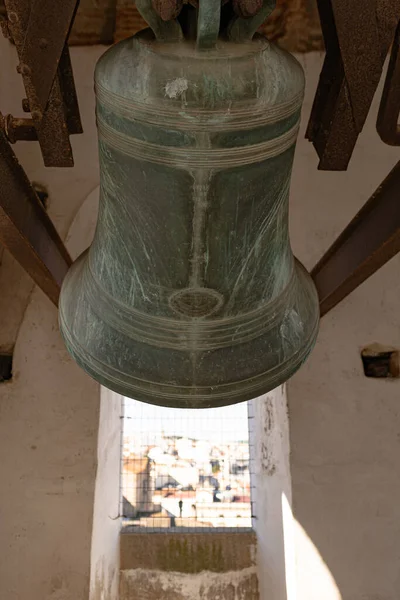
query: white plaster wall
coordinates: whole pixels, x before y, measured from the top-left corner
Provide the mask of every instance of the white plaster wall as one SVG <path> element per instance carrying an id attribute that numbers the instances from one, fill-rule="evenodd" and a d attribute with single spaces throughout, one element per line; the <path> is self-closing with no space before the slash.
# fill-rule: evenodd
<path id="1" fill-rule="evenodd" d="M 120 504 L 120 476 L 121 454 L 122 414 L 122 397 L 101 386 L 100 403 L 100 414 L 97 447 L 97 466 L 93 513 L 93 525 L 90 558 L 90 587 L 89 596 L 90 600 L 118 600 L 119 590 L 119 565 L 120 561 L 119 540 L 121 521 L 119 514 Z M 74 219 L 67 236 L 66 243 L 72 258 L 76 258 L 91 242 L 93 237 L 97 220 L 99 197 L 99 187 L 96 187 L 84 201 Z"/>
<path id="2" fill-rule="evenodd" d="M 29 296 L 31 285 L 26 277 L 17 275 L 12 279 L 4 275 L 4 264 L 13 264 L 5 252 L 0 270 L 1 296 L 7 298 L 6 307 L 22 318 L 24 307 L 28 304 L 20 329 L 14 356 L 14 375 L 11 381 L 0 385 L 0 478 L 1 482 L 0 507 L 0 537 L 2 550 L 0 564 L 0 599 L 9 600 L 88 600 L 90 555 L 97 452 L 97 434 L 99 419 L 99 389 L 97 384 L 83 373 L 68 356 L 58 332 L 57 311 L 38 288 Z M 49 190 L 49 212 L 62 236 L 66 234 L 78 209 L 90 191 L 98 185 L 98 174 L 93 95 L 93 68 L 102 48 L 73 49 L 73 59 L 85 134 L 73 139 L 76 163 L 75 169 L 45 169 L 36 143 L 19 144 L 15 146 L 19 158 L 32 180 L 46 184 Z M 15 72 L 16 60 L 14 48 L 1 38 L 0 107 L 3 113 L 21 114 L 20 103 L 23 96 L 20 79 Z M 10 340 L 19 326 L 20 320 L 16 319 L 11 332 L 8 310 L 0 311 L 0 331 L 6 331 Z"/>
<path id="3" fill-rule="evenodd" d="M 0 476 L 2 491 L 0 498 L 0 537 L 2 550 L 0 564 L 0 597 L 9 600 L 86 600 L 89 587 L 89 568 L 92 513 L 96 467 L 96 448 L 98 417 L 98 386 L 77 369 L 68 357 L 58 334 L 57 314 L 40 292 L 36 291 L 32 296 L 19 334 L 14 357 L 14 376 L 11 382 L 0 385 Z"/>
<path id="4" fill-rule="evenodd" d="M 120 476 L 121 454 L 122 396 L 101 387 L 101 397 L 100 420 L 98 443 L 98 468 L 96 480 L 91 558 L 91 573 L 90 600 L 118 600 L 119 586 L 119 537 L 121 525 L 120 513 Z"/>
<path id="5" fill-rule="evenodd" d="M 291 510 L 291 487 L 289 453 L 289 429 L 287 413 L 287 399 L 285 385 L 280 387 L 266 395 L 251 401 L 249 408 L 249 426 L 253 491 L 252 498 L 254 519 L 253 524 L 258 539 L 257 558 L 259 583 L 261 600 L 294 600 L 295 584 L 295 555 L 293 521 Z"/>
<path id="6" fill-rule="evenodd" d="M 375 341 L 396 346 L 400 344 L 400 255 L 394 259 L 323 319 L 317 344 L 310 360 L 288 384 L 293 505 L 297 522 L 298 600 L 399 600 L 400 590 L 400 382 L 364 378 L 360 357 L 361 346 Z M 348 171 L 344 173 L 317 172 L 317 158 L 313 147 L 302 138 L 322 60 L 317 54 L 302 58 L 305 66 L 308 87 L 304 110 L 303 127 L 297 150 L 292 185 L 291 208 L 291 237 L 295 253 L 311 268 L 400 157 L 399 150 L 383 145 L 375 130 L 378 97 L 366 127 L 360 138 Z"/>

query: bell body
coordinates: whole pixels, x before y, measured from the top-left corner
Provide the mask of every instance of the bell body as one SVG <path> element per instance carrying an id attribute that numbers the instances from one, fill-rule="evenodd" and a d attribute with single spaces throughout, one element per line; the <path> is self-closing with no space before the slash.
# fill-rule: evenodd
<path id="1" fill-rule="evenodd" d="M 259 36 L 247 43 L 219 42 L 216 49 L 200 52 L 192 42 L 158 43 L 147 30 L 108 49 L 96 68 L 97 115 L 101 177 L 101 192 L 98 222 L 93 244 L 73 265 L 63 284 L 60 305 L 60 327 L 69 350 L 78 363 L 100 383 L 126 396 L 164 406 L 201 408 L 225 405 L 259 396 L 287 380 L 304 361 L 314 343 L 318 326 L 318 299 L 310 277 L 292 255 L 288 234 L 288 193 L 304 85 L 303 71 L 295 59 Z"/>

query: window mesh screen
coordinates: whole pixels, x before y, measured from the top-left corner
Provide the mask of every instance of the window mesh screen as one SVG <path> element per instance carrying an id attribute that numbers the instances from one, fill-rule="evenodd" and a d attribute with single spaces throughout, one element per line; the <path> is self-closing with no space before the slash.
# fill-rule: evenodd
<path id="1" fill-rule="evenodd" d="M 249 424 L 248 403 L 243 403 L 222 408 L 197 410 L 164 408 L 125 398 L 124 403 L 124 419 L 121 476 L 121 489 L 123 524 L 130 531 L 147 528 L 155 530 L 205 528 L 213 530 L 217 528 L 250 528 L 252 519 L 251 498 L 251 485 L 252 463 L 249 442 Z"/>

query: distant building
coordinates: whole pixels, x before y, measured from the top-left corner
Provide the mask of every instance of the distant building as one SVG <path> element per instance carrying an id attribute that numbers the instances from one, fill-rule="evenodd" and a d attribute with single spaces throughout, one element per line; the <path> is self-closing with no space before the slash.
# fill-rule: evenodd
<path id="1" fill-rule="evenodd" d="M 135 518 L 141 515 L 150 514 L 160 509 L 153 504 L 153 500 L 154 488 L 152 472 L 152 461 L 147 457 L 141 457 L 132 454 L 123 458 L 122 480 L 123 494 L 123 511 L 125 517 Z"/>

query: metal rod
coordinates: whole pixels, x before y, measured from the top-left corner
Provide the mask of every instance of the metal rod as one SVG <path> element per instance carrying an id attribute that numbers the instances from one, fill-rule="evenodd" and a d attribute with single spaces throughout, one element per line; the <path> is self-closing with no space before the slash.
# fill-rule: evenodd
<path id="1" fill-rule="evenodd" d="M 214 48 L 217 42 L 219 34 L 221 14 L 221 0 L 201 0 L 199 4 L 197 31 L 197 47 L 200 49 L 207 49 Z"/>
<path id="2" fill-rule="evenodd" d="M 321 316 L 327 313 L 400 251 L 400 213 L 399 206 L 400 184 L 400 160 L 387 177 L 314 268 L 311 273 L 319 293 Z"/>
<path id="3" fill-rule="evenodd" d="M 0 131 L 0 179 L 2 183 L 0 191 L 0 241 L 9 251 L 53 303 L 57 305 L 62 281 L 72 261 L 52 222 L 46 212 L 12 150 L 3 132 Z"/>
<path id="4" fill-rule="evenodd" d="M 13 144 L 19 141 L 33 141 L 37 140 L 37 134 L 32 119 L 26 118 L 17 118 L 10 115 L 3 116 L 0 112 L 0 128 L 4 133 L 8 141 Z"/>

